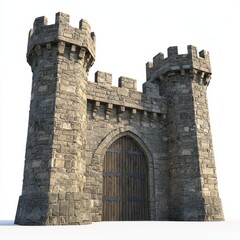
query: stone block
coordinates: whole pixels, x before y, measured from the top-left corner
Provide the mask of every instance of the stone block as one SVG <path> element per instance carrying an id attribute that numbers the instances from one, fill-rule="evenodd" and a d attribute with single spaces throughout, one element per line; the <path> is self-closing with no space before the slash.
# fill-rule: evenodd
<path id="1" fill-rule="evenodd" d="M 120 96 L 128 96 L 129 94 L 129 89 L 125 88 L 119 88 L 118 87 L 117 92 Z"/>
<path id="2" fill-rule="evenodd" d="M 214 173 L 214 169 L 212 168 L 208 168 L 204 167 L 202 170 L 203 174 L 209 175 L 213 175 Z"/>
<path id="3" fill-rule="evenodd" d="M 58 194 L 53 194 L 51 192 L 48 196 L 48 201 L 50 204 L 55 203 L 59 202 L 58 201 Z"/>
<path id="4" fill-rule="evenodd" d="M 61 201 L 60 203 L 60 207 L 59 216 L 68 216 L 68 203 L 69 205 L 68 201 Z"/>
<path id="5" fill-rule="evenodd" d="M 183 149 L 181 155 L 190 156 L 191 155 L 193 150 L 191 149 Z"/>
<path id="6" fill-rule="evenodd" d="M 59 204 L 52 204 L 51 206 L 52 212 L 52 216 L 59 216 Z"/>

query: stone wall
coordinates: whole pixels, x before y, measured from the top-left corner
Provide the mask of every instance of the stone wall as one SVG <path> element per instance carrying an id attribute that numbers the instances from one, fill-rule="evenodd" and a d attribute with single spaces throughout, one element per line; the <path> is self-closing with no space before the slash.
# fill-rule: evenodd
<path id="1" fill-rule="evenodd" d="M 118 138 L 125 135 L 132 136 L 141 146 L 145 150 L 148 160 L 150 199 L 150 212 L 152 220 L 166 219 L 168 214 L 168 207 L 167 202 L 169 189 L 168 188 L 168 173 L 166 136 L 165 123 L 165 117 L 166 110 L 165 99 L 160 96 L 157 90 L 154 94 L 155 89 L 150 82 L 144 86 L 150 86 L 146 92 L 146 94 L 136 91 L 136 80 L 123 77 L 119 77 L 119 87 L 115 87 L 111 86 L 111 74 L 100 72 L 96 73 L 95 83 L 88 82 L 88 123 L 87 134 L 86 157 L 88 162 L 87 167 L 87 192 L 91 194 L 92 198 L 92 207 L 93 221 L 97 220 L 101 220 L 102 186 L 103 158 L 108 147 Z M 160 204 L 157 199 L 162 199 Z M 105 80 L 106 84 L 103 84 Z"/>
<path id="2" fill-rule="evenodd" d="M 34 28 L 30 31 L 28 43 L 27 58 L 33 72 L 33 81 L 29 120 L 29 125 L 22 195 L 20 198 L 15 222 L 19 224 L 41 225 L 46 224 L 52 225 L 61 224 L 78 224 L 91 222 L 89 195 L 83 193 L 85 184 L 86 160 L 84 156 L 86 143 L 87 113 L 87 73 L 95 58 L 95 38 L 86 20 L 80 20 L 79 29 L 74 28 L 69 25 L 69 15 L 57 12 L 55 24 L 47 26 L 47 19 L 43 17 L 37 18 L 34 23 Z"/>
<path id="3" fill-rule="evenodd" d="M 48 25 L 45 17 L 37 18 L 29 35 L 27 54 L 27 60 L 33 71 L 30 111 L 22 194 L 19 200 L 15 223 L 26 225 L 43 225 L 84 224 L 102 220 L 103 160 L 108 147 L 117 139 L 124 136 L 130 136 L 144 153 L 147 160 L 149 206 L 150 220 L 224 220 L 221 203 L 219 197 L 208 111 L 206 90 L 210 81 L 211 71 L 208 51 L 201 51 L 198 55 L 196 47 L 188 46 L 187 54 L 178 54 L 177 47 L 170 47 L 166 59 L 161 52 L 146 64 L 147 80 L 143 85 L 143 92 L 136 91 L 136 80 L 126 77 L 119 77 L 118 87 L 112 86 L 112 74 L 96 71 L 94 83 L 87 80 L 89 70 L 95 59 L 95 36 L 86 20 L 80 20 L 78 29 L 69 26 L 69 15 L 57 12 L 55 24 Z"/>
<path id="4" fill-rule="evenodd" d="M 216 170 L 212 140 L 210 123 L 209 118 L 207 97 L 206 92 L 207 84 L 202 84 L 202 78 L 198 78 L 198 80 L 196 79 L 193 84 L 194 106 L 195 114 L 196 118 L 195 118 L 197 133 L 197 143 L 199 151 L 199 163 L 201 178 L 200 177 L 201 182 L 202 196 L 203 194 L 205 209 L 205 220 L 221 220 L 223 217 L 223 211 L 221 205 L 221 200 L 219 196 L 218 189 L 218 184 L 216 174 Z M 206 80 L 209 81 L 210 79 Z"/>
<path id="5" fill-rule="evenodd" d="M 166 97 L 167 105 L 167 128 L 170 177 L 169 219 L 176 220 L 222 220 L 223 216 L 221 204 L 221 201 L 218 195 L 217 179 L 215 169 L 210 125 L 209 120 L 206 91 L 210 81 L 211 71 L 209 56 L 208 52 L 202 51 L 198 54 L 196 47 L 192 46 L 188 46 L 188 53 L 179 55 L 177 47 L 170 47 L 168 50 L 168 57 L 164 58 L 163 54 L 159 54 L 153 58 L 153 63 L 147 63 L 147 80 L 159 85 L 161 94 Z"/>

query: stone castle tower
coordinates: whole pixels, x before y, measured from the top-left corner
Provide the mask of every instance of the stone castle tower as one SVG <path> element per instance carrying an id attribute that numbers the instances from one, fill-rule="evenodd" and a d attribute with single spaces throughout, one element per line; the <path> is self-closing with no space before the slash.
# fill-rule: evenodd
<path id="1" fill-rule="evenodd" d="M 15 223 L 23 225 L 40 225 L 83 224 L 98 221 L 135 220 L 144 220 L 217 221 L 224 220 L 218 188 L 214 158 L 206 92 L 211 76 L 211 70 L 208 52 L 202 50 L 198 55 L 196 47 L 188 46 L 187 54 L 179 55 L 177 47 L 169 47 L 167 58 L 160 52 L 146 66 L 147 80 L 143 85 L 143 92 L 136 91 L 136 80 L 125 77 L 119 77 L 119 87 L 112 86 L 112 74 L 96 71 L 95 82 L 88 81 L 88 73 L 95 60 L 95 34 L 91 32 L 89 24 L 85 20 L 81 20 L 77 29 L 69 25 L 69 15 L 57 12 L 55 24 L 47 25 L 47 18 L 43 17 L 36 18 L 33 27 L 29 34 L 27 53 L 27 60 L 33 72 L 30 110 L 22 194 L 19 199 Z"/>

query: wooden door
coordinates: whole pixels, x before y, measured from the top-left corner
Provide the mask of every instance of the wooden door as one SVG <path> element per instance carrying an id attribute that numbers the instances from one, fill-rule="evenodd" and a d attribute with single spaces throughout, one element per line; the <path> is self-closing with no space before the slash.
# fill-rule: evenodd
<path id="1" fill-rule="evenodd" d="M 149 219 L 148 202 L 148 176 L 147 163 L 145 155 L 133 138 L 125 136 L 116 140 L 107 150 L 104 158 L 103 173 L 103 204 L 102 221 L 116 221 L 147 220 Z"/>

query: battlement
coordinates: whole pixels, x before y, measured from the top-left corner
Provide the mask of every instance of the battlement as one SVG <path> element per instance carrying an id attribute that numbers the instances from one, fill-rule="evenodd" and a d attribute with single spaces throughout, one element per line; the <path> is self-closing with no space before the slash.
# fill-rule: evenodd
<path id="1" fill-rule="evenodd" d="M 168 56 L 165 59 L 163 53 L 159 53 L 154 57 L 152 62 L 148 62 L 146 65 L 147 81 L 151 81 L 162 76 L 171 74 L 176 71 L 184 75 L 186 71 L 191 70 L 195 70 L 206 73 L 207 75 L 211 75 L 211 71 L 210 60 L 208 51 L 203 50 L 198 53 L 196 46 L 189 45 L 187 48 L 187 54 L 178 54 L 178 47 L 176 46 L 169 47 L 167 51 Z"/>
<path id="2" fill-rule="evenodd" d="M 96 83 L 100 86 L 106 87 L 107 88 L 111 88 L 112 86 L 112 74 L 104 72 L 98 71 L 95 74 L 95 83 Z M 125 88 L 131 90 L 137 90 L 137 80 L 130 78 L 121 76 L 118 80 L 118 87 L 123 88 Z"/>
<path id="3" fill-rule="evenodd" d="M 92 101 L 96 101 L 100 102 L 107 103 L 118 106 L 122 106 L 128 108 L 136 109 L 149 112 L 154 112 L 159 113 L 166 114 L 166 105 L 164 97 L 160 96 L 159 91 L 158 85 L 149 82 L 143 83 L 143 92 L 137 91 L 137 80 L 130 78 L 121 76 L 118 80 L 118 86 L 112 86 L 112 74 L 104 72 L 98 71 L 95 74 L 95 82 L 88 82 L 87 93 L 87 98 Z"/>
<path id="4" fill-rule="evenodd" d="M 67 14 L 59 12 L 60 13 L 56 13 L 55 19 L 55 23 L 51 25 L 47 25 L 49 20 L 44 16 L 36 18 L 33 25 L 33 29 L 31 29 L 29 33 L 27 53 L 27 58 L 29 63 L 31 64 L 32 60 L 31 60 L 35 53 L 41 54 L 41 49 L 46 47 L 50 49 L 52 45 L 56 45 L 60 43 L 61 47 L 66 45 L 70 46 L 70 50 L 73 52 L 76 52 L 79 58 L 83 58 L 83 54 L 87 51 L 90 56 L 93 60 L 90 62 L 93 62 L 95 58 L 95 42 L 96 38 L 94 32 L 91 32 L 91 28 L 87 21 L 83 19 L 79 21 L 79 28 L 75 28 L 69 25 L 70 16 Z M 64 46 L 62 50 L 64 53 Z"/>

